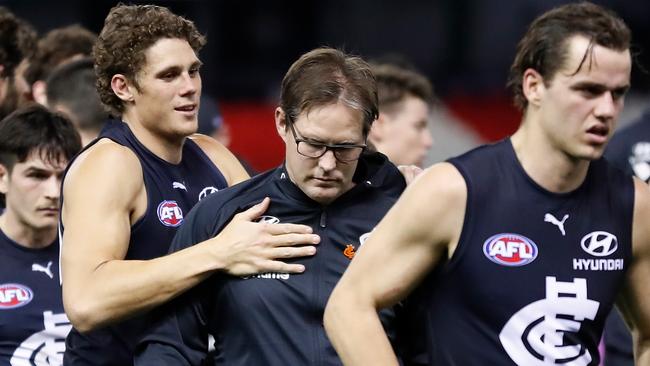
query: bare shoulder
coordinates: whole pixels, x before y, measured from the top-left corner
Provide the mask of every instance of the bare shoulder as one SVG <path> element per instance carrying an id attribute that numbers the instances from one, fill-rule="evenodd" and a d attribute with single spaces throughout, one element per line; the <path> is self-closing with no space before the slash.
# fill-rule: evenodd
<path id="1" fill-rule="evenodd" d="M 467 196 L 467 187 L 464 179 L 458 170 L 451 163 L 443 162 L 434 165 L 428 168 L 416 178 L 414 182 L 407 189 L 415 192 L 410 195 L 433 199 L 440 204 L 452 205 L 457 204 L 464 204 Z"/>
<path id="2" fill-rule="evenodd" d="M 404 228 L 408 227 L 412 237 L 408 240 L 417 240 L 431 244 L 435 247 L 443 249 L 449 253 L 453 253 L 460 235 L 464 221 L 467 197 L 467 188 L 464 179 L 458 170 L 451 164 L 445 162 L 433 165 L 425 170 L 406 190 L 395 206 L 396 210 L 404 219 L 399 220 L 399 226 Z M 432 223 L 435 223 L 435 227 L 432 231 Z"/>
<path id="3" fill-rule="evenodd" d="M 188 137 L 201 148 L 225 177 L 229 185 L 233 185 L 249 178 L 249 176 L 236 157 L 223 145 L 214 139 L 208 136 L 200 134 L 194 134 Z"/>
<path id="4" fill-rule="evenodd" d="M 650 186 L 644 182 L 637 178 L 634 178 L 634 185 L 635 197 L 633 223 L 633 250 L 635 257 L 641 256 L 650 257 L 650 225 L 647 224 L 650 222 Z"/>
<path id="5" fill-rule="evenodd" d="M 121 196 L 126 201 L 134 202 L 137 195 L 143 190 L 144 184 L 142 169 L 139 160 L 133 151 L 108 139 L 103 139 L 77 157 L 70 167 L 65 179 L 63 189 L 65 198 L 64 204 L 78 198 L 84 202 L 91 197 L 93 202 L 104 199 L 119 200 Z"/>

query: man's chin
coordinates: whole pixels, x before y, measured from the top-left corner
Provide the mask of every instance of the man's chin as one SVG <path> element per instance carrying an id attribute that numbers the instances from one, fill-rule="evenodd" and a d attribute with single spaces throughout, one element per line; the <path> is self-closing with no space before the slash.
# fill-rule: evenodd
<path id="1" fill-rule="evenodd" d="M 310 187 L 310 188 L 306 194 L 313 200 L 321 204 L 329 204 L 340 195 L 340 191 L 339 187 Z"/>

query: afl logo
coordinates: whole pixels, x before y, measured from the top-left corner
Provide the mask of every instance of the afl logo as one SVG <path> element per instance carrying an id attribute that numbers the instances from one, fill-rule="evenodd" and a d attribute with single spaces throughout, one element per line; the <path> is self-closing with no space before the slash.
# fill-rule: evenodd
<path id="1" fill-rule="evenodd" d="M 276 224 L 280 222 L 280 220 L 276 217 L 267 215 L 263 215 L 258 218 L 257 222 L 271 224 Z"/>
<path id="2" fill-rule="evenodd" d="M 157 209 L 157 214 L 160 221 L 163 225 L 170 227 L 176 227 L 180 225 L 183 221 L 183 214 L 181 209 L 175 201 L 171 201 L 165 200 L 160 203 Z"/>
<path id="3" fill-rule="evenodd" d="M 501 233 L 488 238 L 485 242 L 483 248 L 483 252 L 488 259 L 495 263 L 506 266 L 522 266 L 532 262 L 536 259 L 538 253 L 538 249 L 535 243 L 531 240 L 521 235 L 510 233 Z"/>
<path id="4" fill-rule="evenodd" d="M 581 241 L 581 245 L 582 249 L 593 256 L 602 257 L 607 256 L 615 252 L 618 248 L 617 237 L 610 233 L 603 231 L 596 231 L 584 236 Z"/>
<path id="5" fill-rule="evenodd" d="M 28 304 L 33 298 L 33 293 L 31 289 L 23 285 L 17 284 L 0 284 L 0 310 L 9 309 L 20 307 Z"/>

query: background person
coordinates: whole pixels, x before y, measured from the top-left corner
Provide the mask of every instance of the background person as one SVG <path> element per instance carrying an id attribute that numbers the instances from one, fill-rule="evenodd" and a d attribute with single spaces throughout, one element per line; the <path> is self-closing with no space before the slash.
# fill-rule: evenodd
<path id="1" fill-rule="evenodd" d="M 72 327 L 64 312 L 59 277 L 59 245 L 57 233 L 61 179 L 67 162 L 81 149 L 79 137 L 70 122 L 62 116 L 51 112 L 40 106 L 31 106 L 15 111 L 0 122 L 0 193 L 6 197 L 6 208 L 0 216 L 0 346 L 0 365 L 42 365 L 61 366 L 66 336 Z"/>

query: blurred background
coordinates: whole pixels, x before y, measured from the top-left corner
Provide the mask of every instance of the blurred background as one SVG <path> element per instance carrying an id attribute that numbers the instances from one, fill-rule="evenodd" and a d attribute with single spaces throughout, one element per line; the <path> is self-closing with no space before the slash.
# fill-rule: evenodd
<path id="1" fill-rule="evenodd" d="M 273 112 L 277 102 L 281 79 L 288 68 L 302 53 L 322 45 L 339 47 L 368 59 L 390 60 L 411 65 L 431 79 L 440 102 L 433 114 L 430 126 L 435 142 L 425 163 L 430 164 L 465 151 L 479 143 L 498 140 L 515 131 L 520 118 L 505 88 L 508 69 L 513 58 L 517 41 L 533 18 L 552 7 L 567 2 L 552 0 L 387 0 L 309 1 L 269 0 L 215 1 L 188 0 L 184 1 L 167 1 L 129 2 L 136 4 L 151 3 L 168 7 L 174 12 L 193 20 L 201 32 L 207 35 L 208 43 L 199 56 L 204 63 L 202 72 L 204 94 L 212 96 L 208 103 L 217 103 L 223 120 L 229 127 L 230 148 L 259 172 L 282 162 L 284 148 L 274 129 Z M 61 0 L 57 1 L 4 0 L 0 4 L 33 24 L 40 34 L 57 27 L 78 23 L 96 33 L 100 32 L 105 16 L 116 1 Z M 637 63 L 632 78 L 633 87 L 621 121 L 623 125 L 637 117 L 650 102 L 650 76 L 642 67 L 650 69 L 650 1 L 646 0 L 594 1 L 615 10 L 631 26 Z"/>

